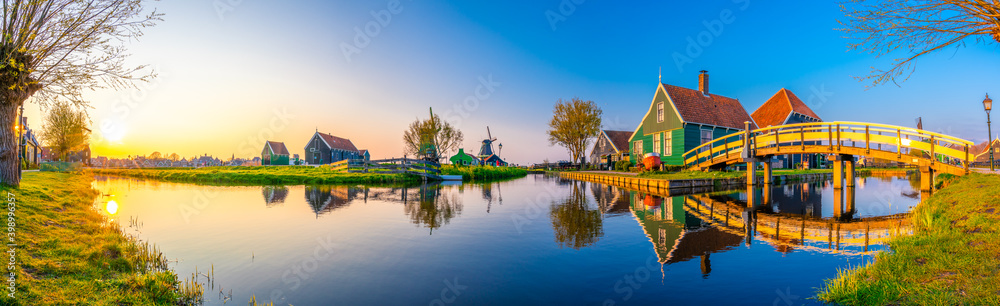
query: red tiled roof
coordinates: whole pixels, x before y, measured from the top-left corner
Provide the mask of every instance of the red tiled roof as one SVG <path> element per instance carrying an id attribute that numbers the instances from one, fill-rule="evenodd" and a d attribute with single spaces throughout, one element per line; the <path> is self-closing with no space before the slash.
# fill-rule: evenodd
<path id="1" fill-rule="evenodd" d="M 267 141 L 267 143 L 271 149 L 272 153 L 278 155 L 289 155 L 289 152 L 283 142 Z"/>
<path id="2" fill-rule="evenodd" d="M 752 130 L 756 128 L 751 117 L 742 106 L 738 100 L 714 94 L 704 95 L 701 91 L 666 84 L 662 84 L 668 95 L 680 114 L 681 117 L 685 122 L 699 124 L 705 124 L 732 128 L 741 130 L 745 128 L 744 122 L 750 121 Z"/>
<path id="3" fill-rule="evenodd" d="M 989 142 L 983 142 L 970 147 L 969 153 L 972 157 L 974 161 L 988 161 L 988 152 L 987 148 L 991 142 L 993 147 L 1000 147 L 1000 139 L 995 139 Z M 1000 156 L 995 156 L 995 158 L 1000 157 Z"/>
<path id="4" fill-rule="evenodd" d="M 622 131 L 604 130 L 604 132 L 607 136 L 611 142 L 619 152 L 625 152 L 629 151 L 629 140 L 633 133 L 628 131 Z"/>
<path id="5" fill-rule="evenodd" d="M 754 120 L 759 126 L 764 127 L 782 125 L 791 112 L 814 118 L 821 121 L 822 119 L 817 115 L 796 96 L 789 90 L 782 88 L 762 105 L 758 109 L 753 112 L 752 116 Z"/>
<path id="6" fill-rule="evenodd" d="M 320 132 L 317 132 L 324 141 L 333 149 L 338 149 L 346 151 L 352 151 L 357 152 L 358 150 L 354 145 L 349 139 L 343 138 Z"/>

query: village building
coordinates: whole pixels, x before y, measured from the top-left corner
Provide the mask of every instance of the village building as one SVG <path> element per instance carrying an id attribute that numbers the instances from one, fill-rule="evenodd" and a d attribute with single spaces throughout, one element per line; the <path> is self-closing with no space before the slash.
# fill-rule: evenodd
<path id="1" fill-rule="evenodd" d="M 628 155 L 629 149 L 629 140 L 633 132 L 624 131 L 602 130 L 596 141 L 593 149 L 588 159 L 593 163 L 599 164 L 604 168 L 612 168 L 616 162 L 623 160 Z"/>
<path id="2" fill-rule="evenodd" d="M 25 160 L 29 168 L 33 168 L 38 167 L 41 157 L 41 147 L 39 143 L 32 130 L 28 129 L 24 135 L 22 154 L 22 159 Z"/>
<path id="3" fill-rule="evenodd" d="M 751 115 L 755 123 L 762 128 L 792 124 L 805 123 L 822 122 L 822 119 L 793 93 L 789 90 L 782 88 L 756 110 Z M 815 168 L 823 162 L 823 158 L 821 154 L 795 154 L 793 155 L 778 155 L 772 160 L 772 164 L 777 168 L 787 168 L 800 167 Z M 806 145 L 817 145 L 818 143 L 811 143 L 807 142 Z"/>
<path id="4" fill-rule="evenodd" d="M 289 165 L 289 152 L 283 142 L 266 141 L 261 154 L 261 160 L 263 165 Z"/>
<path id="5" fill-rule="evenodd" d="M 366 161 L 370 161 L 371 157 L 370 153 L 368 149 L 360 149 L 359 152 L 360 157 Z"/>
<path id="6" fill-rule="evenodd" d="M 465 152 L 463 148 L 459 148 L 458 153 L 457 153 L 449 159 L 452 164 L 462 166 L 474 166 L 480 164 L 480 160 L 474 156 Z"/>
<path id="7" fill-rule="evenodd" d="M 713 140 L 745 129 L 745 122 L 750 122 L 750 129 L 756 128 L 751 117 L 738 100 L 709 92 L 709 79 L 707 71 L 701 71 L 699 78 L 699 88 L 696 90 L 660 83 L 644 118 L 629 139 L 630 158 L 633 163 L 639 160 L 648 153 L 654 152 L 659 154 L 663 163 L 667 165 L 684 165 L 683 153 Z"/>
<path id="8" fill-rule="evenodd" d="M 983 142 L 970 147 L 969 152 L 970 155 L 974 156 L 973 163 L 985 167 L 989 167 L 990 150 L 993 150 L 994 164 L 1000 164 L 997 160 L 1000 160 L 1000 138 L 996 138 L 988 142 Z"/>
<path id="9" fill-rule="evenodd" d="M 349 139 L 339 137 L 329 134 L 316 131 L 307 143 L 305 150 L 305 160 L 307 164 L 328 164 L 347 159 L 360 159 L 360 152 Z"/>

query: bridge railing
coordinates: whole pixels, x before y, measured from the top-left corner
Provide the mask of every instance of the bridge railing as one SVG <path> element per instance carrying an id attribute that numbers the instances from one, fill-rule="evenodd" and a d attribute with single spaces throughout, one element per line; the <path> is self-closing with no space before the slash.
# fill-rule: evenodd
<path id="1" fill-rule="evenodd" d="M 968 166 L 970 160 L 969 149 L 974 143 L 959 138 L 938 133 L 911 128 L 891 125 L 855 122 L 840 121 L 793 124 L 769 127 L 734 133 L 710 141 L 683 154 L 685 165 L 691 166 L 722 158 L 728 161 L 740 157 L 747 145 L 752 153 L 759 149 L 769 149 L 779 154 L 783 150 L 793 151 L 790 147 L 801 146 L 800 152 L 806 150 L 806 146 L 824 146 L 828 149 L 816 153 L 837 153 L 845 147 L 856 148 L 864 148 L 867 153 L 873 150 L 895 152 L 899 158 L 916 150 L 924 151 L 923 157 L 936 162 L 943 162 L 958 166 Z"/>

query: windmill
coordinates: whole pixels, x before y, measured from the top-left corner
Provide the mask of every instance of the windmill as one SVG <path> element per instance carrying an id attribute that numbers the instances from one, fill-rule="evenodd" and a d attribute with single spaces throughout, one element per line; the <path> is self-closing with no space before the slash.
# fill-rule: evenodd
<path id="1" fill-rule="evenodd" d="M 482 145 L 478 156 L 482 159 L 488 158 L 490 156 L 494 154 L 493 148 L 493 144 L 497 139 L 492 137 L 488 125 L 487 127 L 488 137 L 482 141 Z"/>
<path id="2" fill-rule="evenodd" d="M 922 121 L 922 117 L 918 117 L 916 120 L 917 129 L 919 130 L 923 130 Z"/>

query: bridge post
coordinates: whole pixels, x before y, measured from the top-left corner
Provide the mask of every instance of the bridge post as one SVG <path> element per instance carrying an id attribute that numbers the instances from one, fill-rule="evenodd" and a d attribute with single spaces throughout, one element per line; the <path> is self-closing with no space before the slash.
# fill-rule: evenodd
<path id="1" fill-rule="evenodd" d="M 762 159 L 764 173 L 763 174 L 763 184 L 768 185 L 773 184 L 772 165 L 772 160 L 771 156 L 767 156 Z"/>
<path id="2" fill-rule="evenodd" d="M 839 189 L 843 187 L 844 175 L 844 161 L 840 157 L 840 155 L 835 155 L 831 157 L 833 164 L 833 183 L 835 189 Z"/>
<path id="3" fill-rule="evenodd" d="M 850 155 L 842 155 L 842 159 L 844 160 L 845 166 L 845 185 L 848 187 L 855 187 L 855 160 L 854 156 Z"/>
<path id="4" fill-rule="evenodd" d="M 833 205 L 834 214 L 833 215 L 835 219 L 840 219 L 844 212 L 844 188 L 834 188 L 833 192 L 834 196 L 834 200 Z"/>
<path id="5" fill-rule="evenodd" d="M 934 169 L 929 166 L 919 166 L 920 176 L 920 187 L 921 191 L 932 191 L 934 186 Z"/>
<path id="6" fill-rule="evenodd" d="M 748 158 L 745 159 L 747 170 L 746 180 L 747 186 L 752 186 L 757 184 L 757 175 L 756 170 L 757 158 Z"/>

